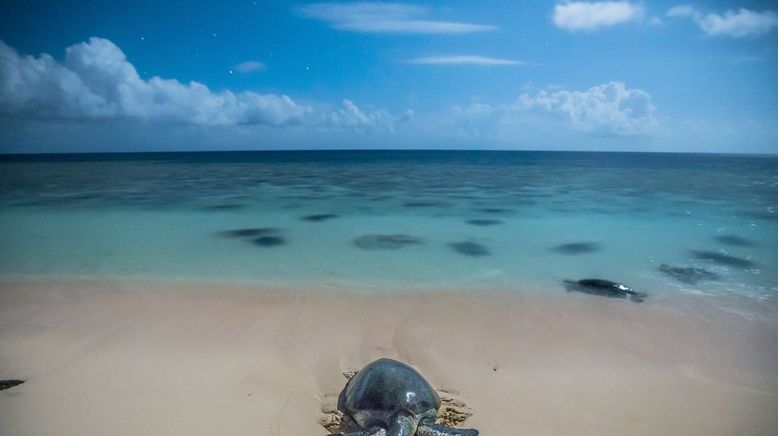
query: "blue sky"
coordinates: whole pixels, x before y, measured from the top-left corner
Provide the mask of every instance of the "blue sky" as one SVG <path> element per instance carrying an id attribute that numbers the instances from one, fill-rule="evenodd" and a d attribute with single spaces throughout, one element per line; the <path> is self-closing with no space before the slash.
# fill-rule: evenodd
<path id="1" fill-rule="evenodd" d="M 568 1 L 287 2 L 276 1 L 169 2 L 9 1 L 0 7 L 0 152 L 34 152 L 318 148 L 460 148 L 777 153 L 778 141 L 778 8 L 770 1 L 705 2 L 661 1 L 572 2 Z"/>

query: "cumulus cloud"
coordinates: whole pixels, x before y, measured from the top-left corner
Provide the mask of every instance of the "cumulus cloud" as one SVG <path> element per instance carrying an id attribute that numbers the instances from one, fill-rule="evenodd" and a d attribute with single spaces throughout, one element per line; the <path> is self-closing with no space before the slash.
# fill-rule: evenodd
<path id="1" fill-rule="evenodd" d="M 705 33 L 715 36 L 726 36 L 736 38 L 755 36 L 766 34 L 778 28 L 778 15 L 773 11 L 758 12 L 743 8 L 736 10 L 729 10 L 722 15 L 711 13 L 705 14 L 690 5 L 679 5 L 668 10 L 667 15 L 671 17 L 683 17 L 692 19 Z"/>
<path id="2" fill-rule="evenodd" d="M 565 117 L 575 129 L 586 131 L 597 131 L 628 135 L 641 134 L 656 123 L 654 106 L 650 95 L 641 89 L 631 89 L 621 82 L 611 82 L 606 84 L 595 86 L 583 91 L 572 91 L 562 90 L 554 92 L 539 91 L 536 95 L 522 94 L 519 99 L 519 105 L 528 109 L 537 109 L 551 113 L 559 114 Z"/>
<path id="3" fill-rule="evenodd" d="M 251 60 L 253 61 L 248 61 L 238 64 L 233 68 L 237 71 L 241 73 L 246 74 L 259 71 L 266 69 L 266 64 L 260 61 Z"/>
<path id="4" fill-rule="evenodd" d="M 376 110 L 365 113 L 351 100 L 345 99 L 342 103 L 342 107 L 332 111 L 325 118 L 333 125 L 350 129 L 357 132 L 363 132 L 369 130 L 386 130 L 392 132 L 394 131 L 394 117 L 385 110 Z"/>
<path id="5" fill-rule="evenodd" d="M 440 56 L 419 57 L 406 61 L 409 63 L 424 65 L 475 65 L 494 66 L 517 65 L 529 65 L 525 62 L 514 60 L 473 55 L 444 55 Z"/>
<path id="6" fill-rule="evenodd" d="M 153 77 L 147 80 L 142 79 L 120 48 L 108 40 L 94 37 L 88 41 L 68 47 L 63 61 L 59 62 L 46 53 L 37 57 L 21 55 L 0 40 L 0 112 L 11 115 L 47 118 L 124 118 L 185 123 L 199 125 L 236 125 L 241 124 L 282 125 L 299 122 L 311 109 L 300 105 L 287 96 L 249 92 L 234 93 L 229 91 L 213 92 L 206 85 L 196 82 L 182 83 L 176 80 Z"/>
<path id="7" fill-rule="evenodd" d="M 334 2 L 315 3 L 302 6 L 299 10 L 304 16 L 324 21 L 337 29 L 356 32 L 371 33 L 441 34 L 454 34 L 478 32 L 494 30 L 495 26 L 478 24 L 431 20 L 423 19 L 431 12 L 427 7 L 399 3 L 369 2 L 341 3 Z"/>
<path id="8" fill-rule="evenodd" d="M 534 94 L 524 93 L 514 103 L 503 105 L 493 105 L 478 103 L 463 107 L 454 107 L 451 115 L 464 125 L 471 131 L 476 133 L 506 131 L 517 125 L 523 125 L 522 129 L 530 129 L 537 128 L 541 121 L 550 125 L 551 129 L 568 128 L 580 132 L 629 136 L 647 133 L 657 122 L 655 115 L 656 109 L 649 94 L 640 89 L 628 88 L 623 82 L 611 82 L 580 91 L 559 90 L 553 91 L 540 91 Z M 548 116 L 556 120 L 548 120 Z"/>
<path id="9" fill-rule="evenodd" d="M 558 27 L 570 31 L 589 31 L 618 24 L 641 19 L 643 15 L 643 8 L 640 4 L 636 4 L 626 1 L 605 1 L 603 2 L 567 2 L 555 5 L 553 19 L 554 24 Z"/>

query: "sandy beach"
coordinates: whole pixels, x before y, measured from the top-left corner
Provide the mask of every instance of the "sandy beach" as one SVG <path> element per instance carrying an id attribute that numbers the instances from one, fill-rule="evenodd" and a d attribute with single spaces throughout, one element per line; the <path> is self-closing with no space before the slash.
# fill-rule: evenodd
<path id="1" fill-rule="evenodd" d="M 207 285 L 63 281 L 59 282 L 3 282 L 0 286 L 0 379 L 26 379 L 25 384 L 0 392 L 0 434 L 18 435 L 326 435 L 321 423 L 322 411 L 332 405 L 346 380 L 341 373 L 354 370 L 379 357 L 393 357 L 415 366 L 444 395 L 463 402 L 473 415 L 462 425 L 477 428 L 484 435 L 771 435 L 778 426 L 778 324 L 774 302 L 763 302 L 759 311 L 747 313 L 720 309 L 721 305 L 703 297 L 679 300 L 672 306 L 662 299 L 638 304 L 580 294 L 532 295 L 436 293 L 370 294 L 349 291 L 271 289 L 248 285 Z"/>

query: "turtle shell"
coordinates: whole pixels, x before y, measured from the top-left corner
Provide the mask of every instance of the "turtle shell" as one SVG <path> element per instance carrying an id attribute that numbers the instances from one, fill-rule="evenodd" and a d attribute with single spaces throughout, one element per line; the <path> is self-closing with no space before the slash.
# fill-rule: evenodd
<path id="1" fill-rule="evenodd" d="M 383 358 L 370 363 L 353 377 L 346 386 L 345 395 L 345 409 L 364 429 L 376 425 L 389 428 L 397 412 L 403 410 L 414 415 L 419 420 L 425 417 L 435 417 L 440 406 L 439 396 L 429 383 L 413 368 L 403 363 L 390 359 Z"/>

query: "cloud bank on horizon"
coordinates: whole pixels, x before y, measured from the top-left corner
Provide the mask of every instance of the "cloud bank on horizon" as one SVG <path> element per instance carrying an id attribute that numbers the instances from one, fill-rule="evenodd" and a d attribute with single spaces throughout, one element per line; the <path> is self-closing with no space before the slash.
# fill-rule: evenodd
<path id="1" fill-rule="evenodd" d="M 88 41 L 66 47 L 64 61 L 58 62 L 46 53 L 38 57 L 21 55 L 0 40 L 0 113 L 44 119 L 98 120 L 103 119 L 133 119 L 158 123 L 179 123 L 204 126 L 226 126 L 247 125 L 284 126 L 302 123 L 319 124 L 326 120 L 333 125 L 354 128 L 382 127 L 392 130 L 393 119 L 386 111 L 362 112 L 352 101 L 345 99 L 342 107 L 326 111 L 315 111 L 311 107 L 298 104 L 287 95 L 263 94 L 249 91 L 237 93 L 229 91 L 213 92 L 206 85 L 196 82 L 182 83 L 174 79 L 165 79 L 155 76 L 147 80 L 142 79 L 120 48 L 108 40 L 92 36 Z M 236 70 L 247 73 L 261 70 L 263 67 L 253 62 L 236 65 Z"/>
<path id="2" fill-rule="evenodd" d="M 629 43 L 620 46 L 620 40 L 676 32 L 692 35 L 678 42 L 710 46 L 730 40 L 720 58 L 705 59 L 715 68 L 744 69 L 747 76 L 759 79 L 775 69 L 777 15 L 773 10 L 732 9 L 716 12 L 686 4 L 671 4 L 662 10 L 652 10 L 643 3 L 624 1 L 585 2 L 565 1 L 554 4 L 549 16 L 538 15 L 531 31 L 542 45 L 517 49 L 510 34 L 516 23 L 501 22 L 501 14 L 457 15 L 455 9 L 407 3 L 362 2 L 312 3 L 287 7 L 287 25 L 296 33 L 319 22 L 327 25 L 316 31 L 310 58 L 275 50 L 235 49 L 234 61 L 223 64 L 223 73 L 198 80 L 147 74 L 146 70 L 169 66 L 152 60 L 136 46 L 147 40 L 144 35 L 128 43 L 131 56 L 110 38 L 94 36 L 66 47 L 60 60 L 53 54 L 30 55 L 3 38 L 0 45 L 0 152 L 89 151 L 207 148 L 490 148 L 727 151 L 778 152 L 778 91 L 774 79 L 732 84 L 731 75 L 701 87 L 711 95 L 683 94 L 694 82 L 655 80 L 645 74 L 645 57 L 636 56 Z M 619 32 L 605 53 L 589 42 L 593 37 Z M 668 65 L 650 66 L 652 73 L 665 78 L 685 71 Z M 563 44 L 572 46 L 565 57 L 548 56 L 549 48 Z M 702 103 L 719 99 L 719 108 Z M 729 98 L 717 86 L 729 86 Z M 344 78 L 360 85 L 342 86 Z M 638 68 L 624 66 L 632 58 Z M 482 38 L 496 38 L 493 43 L 482 43 Z M 690 69 L 686 79 L 697 75 Z"/>
<path id="3" fill-rule="evenodd" d="M 153 77 L 147 80 L 142 79 L 120 48 L 107 39 L 92 37 L 87 41 L 66 48 L 64 61 L 58 62 L 49 55 L 22 56 L 0 40 L 0 112 L 7 114 L 40 118 L 83 119 L 127 118 L 160 123 L 170 122 L 204 126 L 258 125 L 279 127 L 298 124 L 320 124 L 324 119 L 332 125 L 361 129 L 375 127 L 393 131 L 395 118 L 386 109 L 364 113 L 352 100 L 344 99 L 341 108 L 315 110 L 310 106 L 300 105 L 287 95 L 263 94 L 252 92 L 233 93 L 229 91 L 213 92 L 203 84 L 195 82 L 184 84 L 176 80 Z M 643 133 L 656 122 L 650 94 L 638 89 L 629 89 L 622 82 L 612 82 L 582 91 L 541 91 L 534 96 L 521 94 L 516 104 L 496 107 L 490 111 L 518 113 L 535 109 L 563 115 L 573 128 L 583 131 L 601 130 L 616 134 L 633 135 Z M 446 57 L 420 58 L 410 62 L 421 64 L 453 64 L 518 65 L 517 61 L 477 57 Z"/>
<path id="4" fill-rule="evenodd" d="M 148 80 L 142 79 L 133 65 L 128 62 L 123 51 L 109 40 L 93 37 L 87 41 L 66 48 L 64 60 L 60 63 L 46 53 L 38 57 L 22 56 L 0 40 L 0 109 L 5 114 L 47 118 L 95 119 L 108 118 L 135 118 L 145 120 L 180 122 L 203 125 L 221 125 L 254 124 L 281 125 L 299 122 L 311 109 L 300 105 L 285 95 L 263 94 L 252 92 L 235 93 L 228 91 L 214 93 L 203 84 L 195 82 L 183 84 L 176 80 L 153 77 Z"/>

